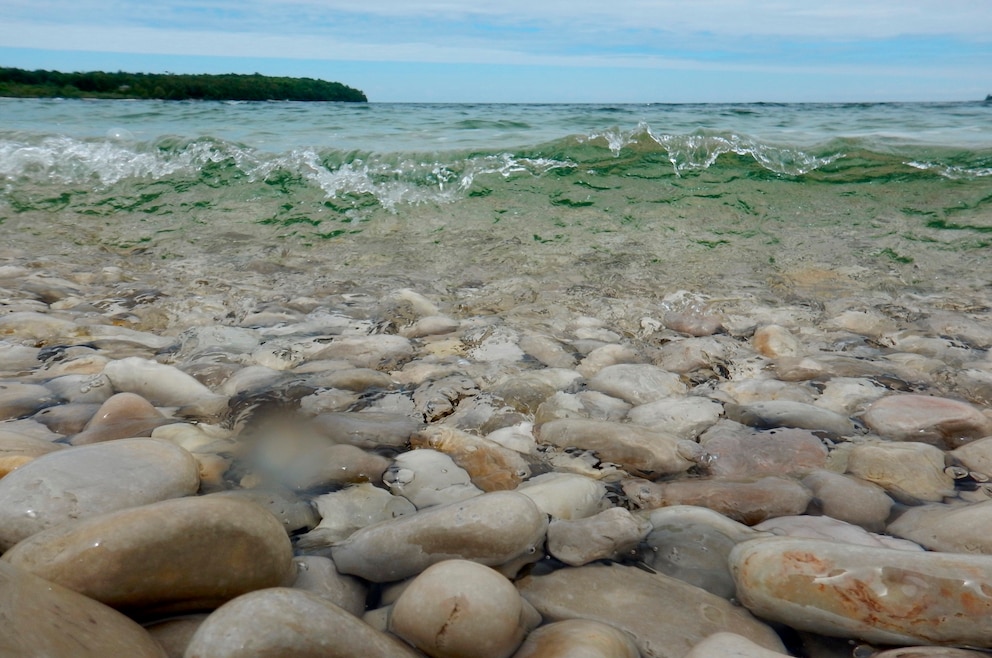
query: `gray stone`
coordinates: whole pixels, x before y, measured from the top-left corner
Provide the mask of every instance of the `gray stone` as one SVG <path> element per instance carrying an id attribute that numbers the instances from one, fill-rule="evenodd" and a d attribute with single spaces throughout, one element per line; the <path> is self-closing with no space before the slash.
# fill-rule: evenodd
<path id="1" fill-rule="evenodd" d="M 574 520 L 552 520 L 548 528 L 547 550 L 552 556 L 561 561 L 572 566 L 580 566 L 599 559 L 621 559 L 632 556 L 632 551 L 647 535 L 651 530 L 651 523 L 635 517 L 626 509 L 613 507 L 593 516 Z"/>
<path id="2" fill-rule="evenodd" d="M 242 595 L 217 609 L 207 618 L 194 635 L 185 653 L 185 658 L 278 658 L 289 656 L 296 658 L 416 658 L 419 654 L 396 639 L 376 630 L 353 615 L 325 599 L 306 591 L 281 587 L 260 590 Z"/>
<path id="3" fill-rule="evenodd" d="M 418 573 L 429 566 L 447 559 L 466 559 L 490 566 L 498 566 L 526 555 L 536 555 L 545 535 L 548 522 L 546 517 L 528 497 L 515 492 L 491 492 L 463 501 L 434 507 L 415 514 L 381 522 L 357 531 L 346 540 L 333 547 L 332 556 L 340 572 L 359 576 L 374 582 L 388 582 L 402 579 Z"/>
<path id="4" fill-rule="evenodd" d="M 573 447 L 595 451 L 602 460 L 618 464 L 633 472 L 667 474 L 683 472 L 691 467 L 694 462 L 684 456 L 685 449 L 680 451 L 680 440 L 672 435 L 634 425 L 577 419 L 562 419 L 545 423 L 538 428 L 538 438 L 545 443 L 550 443 L 562 448 Z"/>
<path id="5" fill-rule="evenodd" d="M 140 438 L 121 440 L 55 451 L 37 458 L 0 479 L 0 549 L 4 550 L 35 533 L 70 520 L 87 518 L 104 513 L 195 493 L 199 485 L 199 466 L 189 452 L 166 441 Z"/>
<path id="6" fill-rule="evenodd" d="M 803 478 L 802 483 L 813 492 L 814 503 L 823 514 L 839 520 L 858 525 L 872 532 L 881 530 L 889 516 L 893 502 L 883 488 L 859 478 L 822 469 L 811 472 Z"/>
<path id="7" fill-rule="evenodd" d="M 669 372 L 650 364 L 618 364 L 602 368 L 588 381 L 587 386 L 591 389 L 623 400 L 634 405 L 641 405 L 668 397 L 685 395 L 687 388 L 677 373 Z"/>
<path id="8" fill-rule="evenodd" d="M 832 411 L 808 404 L 786 400 L 770 400 L 755 402 L 745 405 L 725 405 L 726 418 L 760 429 L 787 427 L 806 429 L 817 432 L 834 439 L 851 436 L 857 433 L 855 424 L 847 417 Z"/>
<path id="9" fill-rule="evenodd" d="M 645 541 L 648 549 L 644 551 L 643 559 L 647 565 L 664 574 L 678 579 L 726 599 L 732 598 L 736 592 L 727 561 L 731 550 L 738 543 L 760 536 L 756 531 L 708 508 L 689 506 L 671 506 L 651 511 L 648 516 L 652 529 Z"/>
<path id="10" fill-rule="evenodd" d="M 768 649 L 780 651 L 784 650 L 776 633 L 742 609 L 701 589 L 661 574 L 650 574 L 635 567 L 589 565 L 581 567 L 564 568 L 543 576 L 527 576 L 516 583 L 521 594 L 550 622 L 572 619 L 592 620 L 610 625 L 630 635 L 644 658 L 681 658 L 696 644 L 715 632 L 724 631 L 735 632 Z"/>
<path id="11" fill-rule="evenodd" d="M 408 444 L 411 435 L 423 427 L 423 423 L 405 415 L 399 414 L 372 412 L 342 412 L 322 414 L 314 419 L 315 424 L 323 436 L 337 443 L 345 443 L 367 449 L 386 447 L 402 448 Z"/>
<path id="12" fill-rule="evenodd" d="M 964 553 L 992 555 L 992 536 L 988 531 L 992 518 L 992 500 L 968 505 L 943 505 L 939 504 L 925 505 L 905 510 L 898 518 L 889 524 L 886 532 L 920 544 L 930 550 L 952 553 Z"/>
<path id="13" fill-rule="evenodd" d="M 358 617 L 364 613 L 367 594 L 367 588 L 363 582 L 356 578 L 339 573 L 331 559 L 327 557 L 310 555 L 312 556 L 299 556 L 294 559 L 298 574 L 292 585 L 293 588 L 307 591 L 330 601 L 344 610 Z"/>

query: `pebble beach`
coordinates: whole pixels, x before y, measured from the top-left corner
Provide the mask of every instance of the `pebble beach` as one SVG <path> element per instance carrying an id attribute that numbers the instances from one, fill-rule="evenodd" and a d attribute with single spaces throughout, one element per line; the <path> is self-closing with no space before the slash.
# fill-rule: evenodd
<path id="1" fill-rule="evenodd" d="M 85 212 L 6 206 L 0 258 L 0 653 L 13 656 L 299 657 L 688 658 L 964 658 L 992 652 L 992 304 L 983 249 L 903 239 L 891 249 L 912 259 L 851 258 L 856 238 L 811 221 L 755 254 L 757 236 L 701 249 L 691 226 L 659 248 L 657 232 L 606 237 L 586 230 L 596 206 L 554 207 L 560 241 L 531 240 L 533 214 L 511 212 L 493 229 L 488 213 L 507 200 L 498 193 L 473 196 L 470 205 L 385 208 L 352 237 L 338 235 L 314 248 L 285 238 L 286 224 L 239 225 L 229 207 L 205 228 L 122 245 L 125 223 L 76 225 Z M 30 230 L 44 216 L 48 230 Z"/>

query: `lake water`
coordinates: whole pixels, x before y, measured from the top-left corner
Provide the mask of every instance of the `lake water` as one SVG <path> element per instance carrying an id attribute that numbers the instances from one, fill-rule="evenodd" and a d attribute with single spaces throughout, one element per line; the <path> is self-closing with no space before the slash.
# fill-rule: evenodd
<path id="1" fill-rule="evenodd" d="M 175 295 L 191 294 L 198 280 L 224 283 L 234 296 L 251 277 L 259 278 L 245 295 L 289 293 L 305 281 L 349 281 L 358 286 L 409 285 L 443 296 L 457 289 L 504 285 L 578 305 L 609 298 L 656 298 L 683 288 L 700 294 L 807 299 L 903 294 L 948 296 L 965 305 L 984 305 L 992 283 L 992 103 L 928 104 L 556 105 L 241 103 L 0 99 L 0 238 L 12 257 L 44 257 L 76 263 L 122 262 L 129 271 L 150 273 Z"/>

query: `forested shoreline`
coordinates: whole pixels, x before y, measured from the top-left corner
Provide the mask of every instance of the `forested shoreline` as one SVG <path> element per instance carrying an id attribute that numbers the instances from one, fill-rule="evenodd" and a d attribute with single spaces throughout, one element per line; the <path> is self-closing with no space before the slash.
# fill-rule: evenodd
<path id="1" fill-rule="evenodd" d="M 265 101 L 270 100 L 364 102 L 368 99 L 362 91 L 337 82 L 331 82 L 309 78 L 274 77 L 257 74 L 167 74 L 111 72 L 98 71 L 67 73 L 43 70 L 29 70 L 0 67 L 0 97 L 53 98 L 57 97 L 68 98 Z"/>

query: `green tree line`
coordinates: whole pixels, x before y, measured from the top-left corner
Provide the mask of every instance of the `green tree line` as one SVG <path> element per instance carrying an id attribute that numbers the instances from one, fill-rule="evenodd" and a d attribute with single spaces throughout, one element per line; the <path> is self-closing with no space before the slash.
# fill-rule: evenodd
<path id="1" fill-rule="evenodd" d="M 0 97 L 53 97 L 76 98 L 195 100 L 231 100 L 254 101 L 277 100 L 367 102 L 364 92 L 339 83 L 307 78 L 273 77 L 256 74 L 249 75 L 235 74 L 170 74 L 87 72 L 66 73 L 43 70 L 30 71 L 21 69 L 0 67 Z"/>

